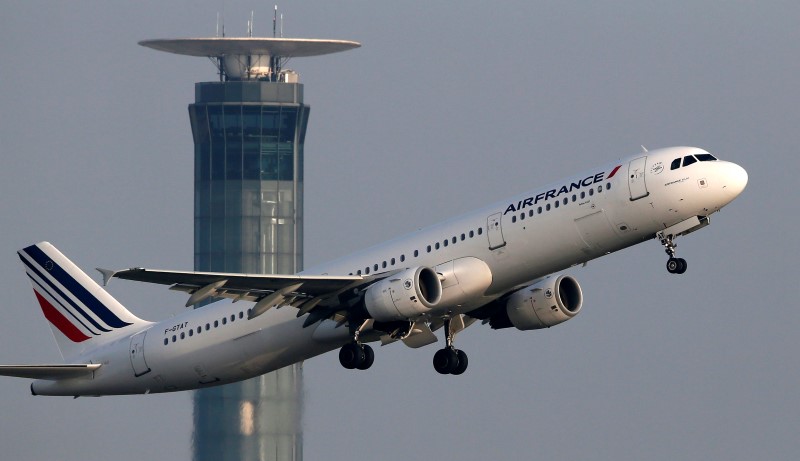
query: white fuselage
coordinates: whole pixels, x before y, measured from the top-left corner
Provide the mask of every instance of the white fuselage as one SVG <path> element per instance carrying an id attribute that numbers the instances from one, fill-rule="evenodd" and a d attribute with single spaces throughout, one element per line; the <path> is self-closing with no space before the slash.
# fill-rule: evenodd
<path id="1" fill-rule="evenodd" d="M 417 266 L 435 267 L 467 257 L 484 262 L 492 274 L 489 289 L 469 303 L 444 307 L 448 312 L 430 312 L 432 316 L 469 312 L 528 282 L 655 237 L 659 231 L 696 216 L 709 216 L 733 200 L 743 189 L 748 177 L 740 166 L 724 161 L 704 161 L 671 170 L 673 159 L 706 152 L 685 146 L 648 152 L 622 159 L 549 185 L 308 270 L 304 274 L 364 275 Z M 328 320 L 303 328 L 305 317 L 297 318 L 297 310 L 289 307 L 274 309 L 248 320 L 248 303 L 217 302 L 147 326 L 146 332 L 136 331 L 85 356 L 82 361 L 102 364 L 94 376 L 54 382 L 36 380 L 31 387 L 35 394 L 66 395 L 95 395 L 167 392 L 227 383 L 253 377 L 338 348 L 350 340 L 349 329 Z"/>

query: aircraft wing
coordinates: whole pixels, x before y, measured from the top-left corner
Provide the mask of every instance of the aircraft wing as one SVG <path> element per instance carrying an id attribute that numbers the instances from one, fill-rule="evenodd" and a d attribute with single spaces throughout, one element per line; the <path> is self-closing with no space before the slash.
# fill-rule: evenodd
<path id="1" fill-rule="evenodd" d="M 345 301 L 348 297 L 347 292 L 352 292 L 392 274 L 393 272 L 364 276 L 292 275 L 272 275 L 206 272 L 188 272 L 135 268 L 119 271 L 98 269 L 103 275 L 106 285 L 111 278 L 117 278 L 156 284 L 171 285 L 170 289 L 190 293 L 186 307 L 198 304 L 210 298 L 225 298 L 257 302 L 248 314 L 250 318 L 257 316 L 276 306 L 289 305 L 299 309 L 298 317 L 312 312 L 308 325 L 325 318 L 336 318 L 340 321 L 347 317 L 347 307 Z"/>
<path id="2" fill-rule="evenodd" d="M 91 374 L 101 366 L 101 364 L 61 364 L 59 365 L 0 365 L 0 375 L 25 378 L 52 380 L 59 380 L 71 378 L 75 378 Z"/>

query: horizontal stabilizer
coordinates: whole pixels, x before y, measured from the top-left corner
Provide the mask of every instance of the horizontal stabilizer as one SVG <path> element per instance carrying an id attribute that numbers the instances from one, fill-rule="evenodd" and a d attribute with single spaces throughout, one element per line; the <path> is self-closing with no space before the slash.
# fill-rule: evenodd
<path id="1" fill-rule="evenodd" d="M 0 375 L 24 378 L 52 380 L 59 380 L 79 377 L 91 374 L 101 366 L 101 364 L 64 364 L 60 365 L 0 365 Z"/>

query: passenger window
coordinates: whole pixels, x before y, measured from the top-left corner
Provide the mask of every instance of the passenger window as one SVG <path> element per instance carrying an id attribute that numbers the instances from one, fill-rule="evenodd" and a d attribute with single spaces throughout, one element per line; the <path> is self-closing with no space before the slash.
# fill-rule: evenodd
<path id="1" fill-rule="evenodd" d="M 239 318 L 242 319 L 243 317 L 243 313 L 241 310 L 239 313 Z"/>
<path id="2" fill-rule="evenodd" d="M 600 185 L 598 187 L 598 193 L 601 193 L 603 189 L 603 187 L 604 186 Z"/>
<path id="3" fill-rule="evenodd" d="M 222 324 L 225 325 L 227 324 L 227 317 L 223 317 L 222 320 Z"/>
<path id="4" fill-rule="evenodd" d="M 685 167 L 694 163 L 698 161 L 697 160 L 694 156 L 689 155 L 691 156 L 685 156 L 683 159 L 683 166 Z"/>
<path id="5" fill-rule="evenodd" d="M 419 251 L 418 250 L 414 250 L 414 257 L 418 257 L 419 253 Z"/>
<path id="6" fill-rule="evenodd" d="M 594 192 L 593 188 L 590 188 L 589 191 L 589 195 L 592 196 L 594 195 Z"/>
<path id="7" fill-rule="evenodd" d="M 388 262 L 384 261 L 382 263 L 382 268 L 386 268 L 387 267 L 387 263 Z"/>
<path id="8" fill-rule="evenodd" d="M 390 263 L 391 265 L 395 265 L 396 263 L 396 262 L 395 258 L 391 258 Z"/>
<path id="9" fill-rule="evenodd" d="M 572 196 L 572 200 L 573 202 L 577 201 L 577 197 L 574 193 Z"/>
<path id="10" fill-rule="evenodd" d="M 580 195 L 580 198 L 583 199 L 584 199 L 586 195 L 585 191 L 582 191 Z"/>
<path id="11" fill-rule="evenodd" d="M 482 235 L 482 227 L 479 227 L 477 230 L 477 234 L 480 235 Z"/>
<path id="12" fill-rule="evenodd" d="M 214 322 L 214 328 L 217 328 L 219 326 L 219 322 L 220 321 L 216 320 Z"/>
<path id="13" fill-rule="evenodd" d="M 457 237 L 453 236 L 452 239 L 451 238 L 453 244 L 457 243 Z"/>
<path id="14" fill-rule="evenodd" d="M 449 242 L 448 240 L 444 240 L 443 243 L 444 246 L 447 247 Z"/>
<path id="15" fill-rule="evenodd" d="M 610 182 L 606 184 L 606 190 L 610 190 L 611 188 L 611 184 Z"/>
<path id="16" fill-rule="evenodd" d="M 205 328 L 207 332 L 210 328 L 210 324 L 208 323 L 206 323 Z"/>
<path id="17" fill-rule="evenodd" d="M 197 327 L 197 334 L 200 334 L 203 330 L 202 331 L 202 326 L 198 326 L 200 327 Z"/>
<path id="18" fill-rule="evenodd" d="M 431 245 L 428 245 L 427 247 L 427 251 L 429 254 L 432 250 Z"/>
<path id="19" fill-rule="evenodd" d="M 361 270 L 357 270 L 357 272 L 356 272 L 359 277 L 362 273 L 362 272 Z"/>
<path id="20" fill-rule="evenodd" d="M 373 270 L 377 271 L 378 269 L 378 264 L 374 264 L 373 266 Z"/>
<path id="21" fill-rule="evenodd" d="M 670 169 L 673 170 L 680 168 L 681 160 L 680 158 L 676 158 L 678 159 L 674 159 L 671 164 Z"/>
<path id="22" fill-rule="evenodd" d="M 190 329 L 189 332 L 189 336 L 192 337 L 193 335 L 194 330 L 192 329 Z"/>
<path id="23" fill-rule="evenodd" d="M 180 338 L 181 340 L 185 339 L 185 332 L 181 332 L 180 334 Z"/>
<path id="24" fill-rule="evenodd" d="M 366 267 L 364 272 L 365 274 L 369 274 L 370 272 L 370 268 L 368 267 Z"/>
<path id="25" fill-rule="evenodd" d="M 230 317 L 231 322 L 234 322 L 236 317 L 235 314 L 232 314 Z"/>
<path id="26" fill-rule="evenodd" d="M 437 251 L 440 247 L 440 244 L 441 243 L 437 242 L 435 244 L 435 248 Z"/>
<path id="27" fill-rule="evenodd" d="M 164 345 L 168 345 L 169 340 L 166 338 L 164 338 Z"/>
<path id="28" fill-rule="evenodd" d="M 542 212 L 542 207 L 540 207 L 542 206 L 538 207 L 537 212 L 539 214 L 543 213 Z"/>
<path id="29" fill-rule="evenodd" d="M 177 339 L 176 335 L 173 335 L 172 337 L 172 341 L 173 343 L 177 341 Z"/>
<path id="30" fill-rule="evenodd" d="M 405 257 L 404 254 L 400 256 L 400 262 L 404 262 L 405 261 Z"/>
<path id="31" fill-rule="evenodd" d="M 569 199 L 565 197 L 563 200 L 563 204 L 566 205 L 568 204 L 569 200 Z"/>
<path id="32" fill-rule="evenodd" d="M 546 211 L 550 211 L 551 209 L 551 204 L 547 203 L 549 204 L 546 204 L 546 208 L 545 206 Z"/>
<path id="33" fill-rule="evenodd" d="M 512 223 L 515 223 L 517 219 L 516 215 L 512 216 Z"/>
<path id="34" fill-rule="evenodd" d="M 474 237 L 474 234 L 473 230 L 470 230 L 469 233 L 469 237 L 472 238 Z"/>
<path id="35" fill-rule="evenodd" d="M 529 217 L 533 217 L 534 213 L 534 210 L 532 209 L 530 210 L 529 211 Z"/>
<path id="36" fill-rule="evenodd" d="M 462 241 L 464 241 L 466 237 L 466 236 L 463 232 L 460 237 Z"/>
<path id="37" fill-rule="evenodd" d="M 560 204 L 560 201 L 555 201 L 554 206 L 556 207 L 554 208 L 559 208 Z"/>

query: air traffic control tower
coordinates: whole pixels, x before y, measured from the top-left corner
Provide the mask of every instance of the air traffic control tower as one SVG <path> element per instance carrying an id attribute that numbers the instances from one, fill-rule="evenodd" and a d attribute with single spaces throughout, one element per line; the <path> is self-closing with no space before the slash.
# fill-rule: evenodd
<path id="1" fill-rule="evenodd" d="M 310 107 L 303 102 L 303 85 L 298 82 L 298 73 L 282 68 L 289 58 L 316 56 L 348 50 L 360 46 L 358 42 L 334 40 L 238 37 L 143 40 L 139 45 L 171 53 L 208 58 L 218 67 L 219 81 L 195 83 L 195 103 L 188 105 L 194 144 L 195 170 L 194 197 L 194 270 L 273 274 L 293 274 L 303 269 L 303 147 Z M 197 391 L 194 396 L 193 460 L 198 461 L 250 460 L 293 461 L 302 460 L 302 367 L 297 364 L 247 381 Z M 198 379 L 202 379 L 203 371 L 198 369 Z"/>

